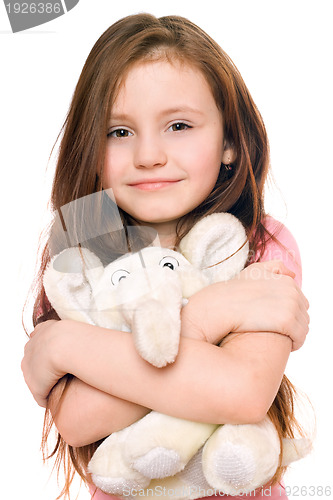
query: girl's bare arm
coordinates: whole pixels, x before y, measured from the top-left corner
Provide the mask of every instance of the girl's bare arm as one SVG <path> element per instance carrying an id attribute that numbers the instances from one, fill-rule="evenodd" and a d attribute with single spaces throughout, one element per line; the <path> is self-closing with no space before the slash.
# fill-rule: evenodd
<path id="1" fill-rule="evenodd" d="M 305 337 L 308 322 L 306 310 L 308 305 L 303 295 L 286 280 L 274 283 L 274 294 L 268 293 L 272 288 L 269 280 L 257 283 L 258 287 L 251 285 L 250 301 L 248 287 L 249 281 L 243 283 L 230 283 L 219 286 L 225 294 L 223 301 L 209 286 L 183 309 L 189 312 L 182 321 L 184 338 L 192 336 L 199 318 L 206 318 L 199 327 L 199 334 L 211 342 L 226 335 L 230 331 L 245 332 L 244 324 L 251 324 L 252 335 L 229 336 L 229 341 L 220 348 L 203 341 L 186 338 L 181 339 L 179 355 L 175 363 L 163 369 L 154 368 L 140 358 L 134 348 L 131 335 L 70 321 L 52 322 L 48 325 L 40 325 L 39 330 L 34 336 L 40 339 L 35 343 L 33 338 L 27 351 L 26 362 L 30 370 L 35 366 L 36 374 L 27 374 L 32 392 L 41 404 L 55 381 L 69 371 L 82 381 L 74 384 L 64 400 L 61 412 L 56 419 L 58 427 L 68 441 L 83 444 L 96 439 L 96 433 L 108 433 L 137 419 L 146 411 L 135 404 L 188 419 L 220 423 L 239 423 L 259 420 L 265 415 L 277 392 L 291 348 L 289 336 L 256 334 L 258 323 L 266 324 L 267 318 L 274 319 L 271 330 L 286 334 L 298 331 Z M 89 421 L 90 417 L 96 431 L 92 437 L 81 431 L 80 421 Z M 234 315 L 237 303 L 242 313 L 237 315 L 238 321 L 232 325 L 228 323 L 228 310 Z M 96 421 L 96 406 L 100 408 L 98 423 L 104 420 L 99 430 Z M 72 423 L 71 429 L 65 428 L 65 422 L 68 418 Z M 108 418 L 100 417 L 100 414 L 113 416 L 108 427 Z M 237 299 L 229 300 L 234 296 L 233 285 L 237 290 Z M 261 307 L 263 292 L 265 297 L 265 309 Z M 256 299 L 255 291 L 259 286 L 261 292 Z M 213 314 L 220 303 L 219 315 Z M 136 405 L 131 406 L 121 400 L 129 401 Z M 224 311 L 220 304 L 226 303 Z M 89 390 L 82 382 L 91 386 Z M 104 412 L 104 404 L 109 409 Z M 278 313 L 274 315 L 274 307 Z"/>
<path id="2" fill-rule="evenodd" d="M 56 427 L 66 442 L 72 446 L 77 447 L 83 446 L 99 440 L 113 432 L 120 430 L 146 415 L 150 410 L 139 405 L 115 397 L 86 384 L 77 378 L 73 378 L 70 382 L 61 398 L 60 397 L 62 393 L 65 380 L 63 379 L 54 387 L 48 399 L 48 407 L 51 411 Z"/>
<path id="3" fill-rule="evenodd" d="M 189 339 L 182 339 L 178 358 L 174 364 L 166 368 L 159 369 L 145 363 L 136 353 L 129 334 L 124 335 L 120 331 L 118 340 L 114 341 L 110 336 L 118 337 L 118 332 L 96 331 L 96 327 L 89 327 L 85 333 L 80 327 L 80 334 L 86 336 L 97 335 L 105 356 L 101 356 L 97 349 L 85 353 L 84 348 L 78 352 L 77 361 L 72 368 L 79 380 L 74 380 L 62 403 L 55 421 L 60 432 L 68 443 L 77 446 L 81 446 L 97 440 L 141 418 L 148 410 L 143 406 L 178 417 L 205 422 L 220 423 L 248 423 L 260 421 L 267 412 L 272 403 L 280 385 L 291 347 L 291 340 L 281 335 L 265 335 L 253 333 L 249 335 L 235 335 L 221 348 L 202 342 Z M 123 360 L 116 361 L 117 356 L 111 356 L 115 343 L 122 352 Z M 90 369 L 80 369 L 80 361 L 88 354 Z M 90 385 L 99 385 L 99 391 Z M 96 355 L 98 362 L 93 361 Z"/>

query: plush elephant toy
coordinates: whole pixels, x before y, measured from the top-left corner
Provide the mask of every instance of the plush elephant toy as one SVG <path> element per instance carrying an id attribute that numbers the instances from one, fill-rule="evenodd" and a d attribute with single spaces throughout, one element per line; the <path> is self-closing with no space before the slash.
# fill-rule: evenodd
<path id="1" fill-rule="evenodd" d="M 231 214 L 221 213 L 208 216 L 197 223 L 183 239 L 178 252 L 156 246 L 149 246 L 137 252 L 126 254 L 104 267 L 97 256 L 85 248 L 68 248 L 53 258 L 44 275 L 44 286 L 49 300 L 62 319 L 72 319 L 113 329 L 132 332 L 136 348 L 143 358 L 157 367 L 162 367 L 176 360 L 179 345 L 181 308 L 189 297 L 210 283 L 231 279 L 243 269 L 248 255 L 248 245 L 245 231 L 241 223 Z M 142 419 L 106 438 L 96 451 L 88 467 L 94 482 L 103 492 L 131 498 L 129 491 L 140 490 L 140 496 L 154 496 L 153 489 L 172 488 L 174 499 L 193 499 L 201 497 L 205 487 L 233 495 L 251 491 L 267 483 L 274 475 L 279 464 L 280 442 L 275 428 L 267 417 L 259 424 L 237 425 L 217 425 L 192 422 L 168 416 L 152 411 Z M 309 452 L 309 442 L 301 440 L 284 440 L 282 453 L 284 466 L 304 456 Z"/>

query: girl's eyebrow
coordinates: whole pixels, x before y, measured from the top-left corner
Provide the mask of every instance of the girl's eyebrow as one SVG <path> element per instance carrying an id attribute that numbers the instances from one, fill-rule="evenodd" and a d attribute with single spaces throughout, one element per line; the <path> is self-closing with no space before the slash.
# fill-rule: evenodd
<path id="1" fill-rule="evenodd" d="M 204 113 L 203 111 L 197 108 L 185 105 L 180 105 L 182 106 L 177 106 L 170 108 L 165 109 L 160 112 L 158 116 L 163 117 L 169 115 L 180 113 L 190 113 L 199 115 L 203 115 Z M 111 112 L 110 121 L 114 121 L 118 122 L 130 120 L 132 116 L 125 113 L 112 113 Z"/>
<path id="2" fill-rule="evenodd" d="M 119 122 L 128 120 L 129 118 L 130 120 L 130 116 L 122 113 L 111 113 L 110 120 L 111 121 L 115 121 Z"/>
<path id="3" fill-rule="evenodd" d="M 203 115 L 203 111 L 194 107 L 189 106 L 185 105 L 180 105 L 182 106 L 177 106 L 163 110 L 161 111 L 160 115 L 162 116 L 170 114 L 182 113 L 183 112 Z"/>

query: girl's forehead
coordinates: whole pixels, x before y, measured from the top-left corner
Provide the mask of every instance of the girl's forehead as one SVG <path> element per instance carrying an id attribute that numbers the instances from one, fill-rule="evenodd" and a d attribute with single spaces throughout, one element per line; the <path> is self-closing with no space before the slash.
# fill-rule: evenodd
<path id="1" fill-rule="evenodd" d="M 127 105 L 131 94 L 135 93 L 138 88 L 141 88 L 143 92 L 157 91 L 164 92 L 166 100 L 172 101 L 173 97 L 182 97 L 185 101 L 190 98 L 191 94 L 190 90 L 193 89 L 192 95 L 199 98 L 203 91 L 212 98 L 213 96 L 210 86 L 203 72 L 193 64 L 189 62 L 164 57 L 157 59 L 139 61 L 129 68 L 119 84 L 117 93 L 113 102 L 112 113 L 117 109 L 122 108 Z"/>
<path id="2" fill-rule="evenodd" d="M 172 58 L 160 55 L 161 57 L 150 59 L 139 60 L 129 67 L 120 82 L 120 88 L 124 87 L 128 81 L 132 79 L 135 75 L 145 73 L 153 75 L 162 71 L 169 71 L 169 73 L 175 75 L 180 74 L 195 75 L 199 78 L 205 78 L 205 76 L 199 68 L 194 65 L 194 63 L 174 57 Z"/>

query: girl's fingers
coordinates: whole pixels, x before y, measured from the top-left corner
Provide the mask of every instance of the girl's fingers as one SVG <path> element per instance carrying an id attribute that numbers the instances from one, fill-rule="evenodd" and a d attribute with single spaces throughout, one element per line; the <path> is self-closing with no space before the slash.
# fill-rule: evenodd
<path id="1" fill-rule="evenodd" d="M 302 291 L 295 282 L 293 278 L 292 280 L 281 282 L 282 287 L 279 292 L 279 296 L 285 295 L 286 291 L 289 290 L 290 304 L 292 308 L 290 312 L 285 318 L 286 323 L 283 326 L 284 334 L 290 337 L 293 343 L 292 348 L 293 351 L 298 350 L 304 343 L 309 330 L 309 326 L 310 318 L 308 313 L 309 303 L 307 299 Z M 270 261 L 262 263 L 258 263 L 263 265 L 264 271 L 274 275 L 278 274 L 282 277 L 294 278 L 295 274 L 290 270 L 285 265 L 282 261 Z"/>
<path id="2" fill-rule="evenodd" d="M 307 334 L 309 330 L 307 325 L 306 322 L 302 321 L 298 324 L 298 329 L 294 331 L 294 334 L 292 338 L 291 336 L 292 344 L 292 351 L 295 351 L 301 348 L 305 342 Z"/>
<path id="3" fill-rule="evenodd" d="M 306 297 L 302 291 L 295 282 L 296 291 L 297 290 L 306 310 L 310 309 L 309 308 L 309 303 Z"/>
<path id="4" fill-rule="evenodd" d="M 278 260 L 267 261 L 254 263 L 245 268 L 240 274 L 240 276 L 245 276 L 249 278 L 256 279 L 270 278 L 273 275 L 281 275 L 288 276 L 294 279 L 296 275 L 293 271 L 288 268 L 282 261 Z"/>
<path id="5" fill-rule="evenodd" d="M 301 304 L 298 315 L 295 318 L 294 324 L 292 326 L 288 334 L 292 341 L 292 351 L 295 351 L 302 347 L 306 339 L 309 329 L 310 318 L 306 308 L 305 309 L 304 304 Z"/>
<path id="6" fill-rule="evenodd" d="M 38 331 L 37 327 L 38 328 L 37 326 L 29 335 L 30 339 L 34 337 Z"/>
<path id="7" fill-rule="evenodd" d="M 270 261 L 266 261 L 262 263 L 261 263 L 266 270 L 274 274 L 280 274 L 288 276 L 295 278 L 295 273 L 286 266 L 282 261 L 278 260 L 272 260 Z"/>

